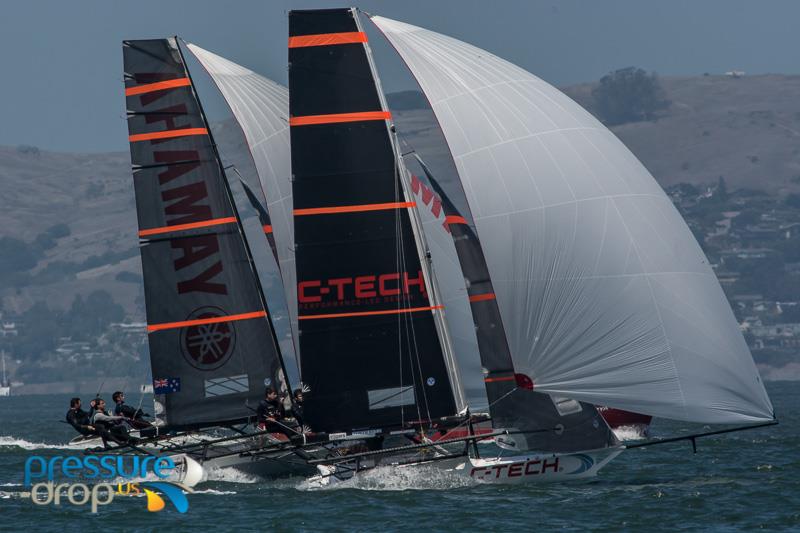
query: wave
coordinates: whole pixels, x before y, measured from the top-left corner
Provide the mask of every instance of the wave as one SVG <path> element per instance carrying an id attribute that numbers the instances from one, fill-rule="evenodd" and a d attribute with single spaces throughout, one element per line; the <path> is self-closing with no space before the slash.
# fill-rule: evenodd
<path id="1" fill-rule="evenodd" d="M 648 426 L 636 425 L 629 426 L 620 426 L 613 429 L 613 432 L 620 441 L 629 441 L 642 440 L 648 438 Z"/>
<path id="2" fill-rule="evenodd" d="M 41 442 L 33 442 L 15 437 L 11 436 L 0 436 L 0 448 L 12 448 L 14 447 L 26 450 L 51 449 L 65 449 L 78 450 L 86 447 L 86 443 L 76 444 L 57 444 Z"/>
<path id="3" fill-rule="evenodd" d="M 192 491 L 192 494 L 201 494 L 222 495 L 233 495 L 238 493 L 235 491 L 231 491 L 217 490 L 209 488 L 208 489 L 196 490 Z"/>
<path id="4" fill-rule="evenodd" d="M 231 467 L 222 468 L 216 467 L 212 467 L 210 468 L 205 468 L 205 477 L 203 481 L 208 481 L 232 483 L 248 484 L 261 483 L 263 480 L 257 476 L 246 473 Z"/>
<path id="5" fill-rule="evenodd" d="M 423 465 L 407 467 L 400 467 L 388 465 L 364 471 L 345 481 L 341 481 L 322 487 L 312 481 L 313 477 L 300 482 L 295 488 L 302 491 L 311 490 L 331 490 L 350 489 L 380 491 L 434 490 L 449 489 L 472 486 L 476 484 L 474 480 L 452 469 L 441 468 L 433 465 Z"/>

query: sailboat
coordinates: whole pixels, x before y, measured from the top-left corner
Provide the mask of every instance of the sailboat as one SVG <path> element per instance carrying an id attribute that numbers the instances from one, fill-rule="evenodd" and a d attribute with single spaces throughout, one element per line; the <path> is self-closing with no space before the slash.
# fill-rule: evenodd
<path id="1" fill-rule="evenodd" d="M 713 271 L 679 214 L 648 172 L 606 128 L 556 89 L 522 69 L 471 45 L 407 24 L 376 16 L 368 17 L 395 48 L 426 96 L 448 150 L 448 158 L 427 158 L 425 145 L 415 145 L 411 173 L 398 144 L 405 134 L 387 104 L 359 12 L 352 8 L 289 12 L 289 100 L 279 89 L 252 99 L 254 74 L 190 44 L 190 48 L 222 91 L 244 133 L 270 207 L 282 211 L 270 224 L 288 301 L 303 382 L 311 386 L 304 413 L 321 444 L 302 438 L 282 445 L 278 459 L 274 442 L 227 457 L 247 456 L 252 463 L 285 461 L 320 469 L 314 481 L 322 486 L 379 466 L 405 467 L 431 463 L 481 482 L 512 483 L 591 477 L 627 447 L 618 441 L 595 405 L 683 421 L 756 427 L 775 422 L 773 408 Z M 145 279 L 154 374 L 167 381 L 159 399 L 170 425 L 193 427 L 242 423 L 249 417 L 243 407 L 260 397 L 262 379 L 289 388 L 266 304 L 227 180 L 176 40 L 126 41 L 126 72 L 131 138 Z M 212 365 L 200 364 L 185 347 L 188 330 L 214 324 L 216 338 L 237 338 Z M 279 130 L 265 144 L 254 140 L 262 116 L 278 116 L 286 109 L 290 148 Z M 438 193 L 447 233 L 422 210 L 414 194 L 424 186 Z M 483 382 L 485 412 L 465 394 L 464 381 Z M 475 351 L 454 349 L 453 330 L 473 332 Z M 193 278 L 206 285 L 224 282 L 227 291 L 174 290 Z M 217 397 L 215 379 L 239 389 Z"/>

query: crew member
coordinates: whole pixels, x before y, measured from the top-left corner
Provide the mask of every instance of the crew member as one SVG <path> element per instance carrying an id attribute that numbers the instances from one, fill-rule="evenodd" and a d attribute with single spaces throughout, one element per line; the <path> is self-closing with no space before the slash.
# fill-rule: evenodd
<path id="1" fill-rule="evenodd" d="M 303 415 L 304 417 L 303 408 L 303 392 L 301 388 L 296 388 L 293 393 L 293 399 L 291 411 L 292 415 L 295 419 L 302 432 L 304 422 Z"/>
<path id="2" fill-rule="evenodd" d="M 95 432 L 95 428 L 90 423 L 89 418 L 89 414 L 81 409 L 81 399 L 76 397 L 70 400 L 70 407 L 66 414 L 66 421 L 78 432 L 85 436 L 93 435 Z"/>
<path id="3" fill-rule="evenodd" d="M 95 398 L 95 409 L 89 421 L 95 428 L 103 440 L 104 446 L 108 447 L 107 441 L 111 440 L 119 444 L 127 442 L 129 438 L 125 416 L 110 415 L 106 410 L 106 402 L 101 398 Z"/>
<path id="4" fill-rule="evenodd" d="M 265 399 L 260 402 L 257 409 L 257 414 L 258 428 L 262 430 L 267 430 L 279 433 L 287 434 L 287 429 L 284 423 L 285 415 L 285 411 L 281 401 L 275 388 L 270 386 L 265 390 Z"/>
<path id="5" fill-rule="evenodd" d="M 114 414 L 118 416 L 123 416 L 128 419 L 129 424 L 136 429 L 142 429 L 152 426 L 149 422 L 143 419 L 144 416 L 148 416 L 140 409 L 134 408 L 126 404 L 125 403 L 125 394 L 121 391 L 117 391 L 112 394 L 112 399 L 115 403 Z"/>

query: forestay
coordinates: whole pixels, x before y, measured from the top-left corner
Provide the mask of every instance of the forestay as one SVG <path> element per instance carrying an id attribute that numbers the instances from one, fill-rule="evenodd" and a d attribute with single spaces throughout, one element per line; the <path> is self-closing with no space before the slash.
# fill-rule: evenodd
<path id="1" fill-rule="evenodd" d="M 562 93 L 526 71 L 483 50 L 437 33 L 381 17 L 371 18 L 401 55 L 430 101 L 455 160 L 484 250 L 516 370 L 531 375 L 538 391 L 668 418 L 710 423 L 756 422 L 773 418 L 773 409 L 733 314 L 705 256 L 672 203 L 645 168 L 604 126 Z"/>

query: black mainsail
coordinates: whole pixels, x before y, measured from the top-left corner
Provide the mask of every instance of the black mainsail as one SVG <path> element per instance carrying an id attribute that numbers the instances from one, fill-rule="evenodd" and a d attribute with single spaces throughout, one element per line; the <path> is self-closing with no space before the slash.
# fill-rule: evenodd
<path id="1" fill-rule="evenodd" d="M 247 404 L 262 398 L 265 384 L 280 386 L 285 374 L 273 329 L 233 199 L 211 134 L 176 39 L 123 41 L 128 128 L 139 225 L 151 361 L 156 399 L 165 407 L 164 423 L 173 427 L 216 425 L 248 418 L 252 414 Z"/>
<path id="2" fill-rule="evenodd" d="M 395 427 L 455 414 L 456 405 L 433 314 L 438 308 L 429 296 L 409 212 L 414 204 L 405 198 L 399 165 L 390 134 L 390 114 L 383 105 L 369 56 L 367 41 L 353 8 L 289 12 L 289 80 L 295 238 L 298 287 L 299 341 L 303 381 L 310 386 L 305 418 L 315 430 L 348 431 L 363 428 Z"/>

